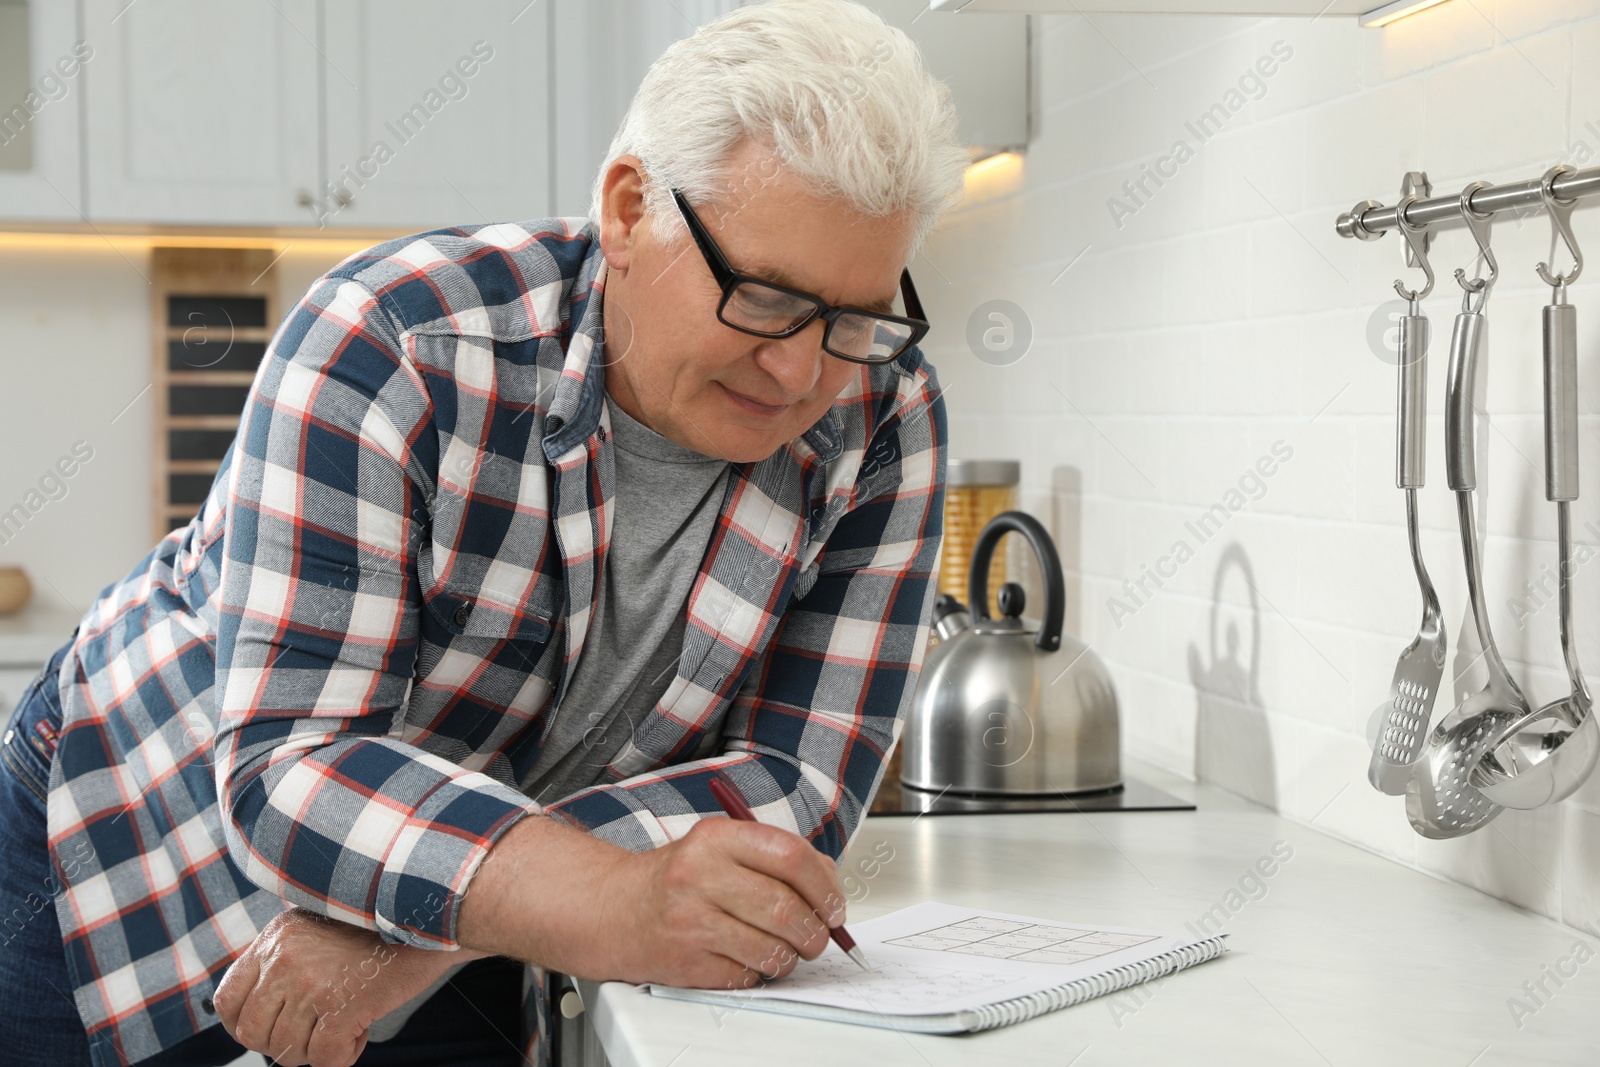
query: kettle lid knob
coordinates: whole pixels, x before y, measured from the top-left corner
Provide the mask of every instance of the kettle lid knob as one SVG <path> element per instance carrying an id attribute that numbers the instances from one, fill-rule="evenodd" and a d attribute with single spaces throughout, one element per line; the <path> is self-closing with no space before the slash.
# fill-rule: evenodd
<path id="1" fill-rule="evenodd" d="M 1010 618 L 1015 618 L 1021 615 L 1025 607 L 1026 599 L 1025 592 L 1022 586 L 1014 582 L 1005 582 L 997 594 L 998 607 L 1004 616 Z"/>

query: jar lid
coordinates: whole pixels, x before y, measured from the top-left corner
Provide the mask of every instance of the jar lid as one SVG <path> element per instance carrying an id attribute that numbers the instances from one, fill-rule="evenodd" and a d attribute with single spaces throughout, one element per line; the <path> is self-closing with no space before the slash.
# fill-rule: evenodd
<path id="1" fill-rule="evenodd" d="M 1020 481 L 1020 462 L 1016 460 L 997 459 L 979 460 L 952 460 L 947 461 L 947 487 L 984 486 L 1016 486 Z"/>

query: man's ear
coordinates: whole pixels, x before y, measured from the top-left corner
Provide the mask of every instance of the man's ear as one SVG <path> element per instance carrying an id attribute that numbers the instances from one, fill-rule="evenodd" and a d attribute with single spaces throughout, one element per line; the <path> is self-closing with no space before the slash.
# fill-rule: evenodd
<path id="1" fill-rule="evenodd" d="M 630 154 L 617 157 L 608 168 L 602 188 L 600 230 L 600 242 L 609 267 L 614 270 L 625 271 L 630 267 L 634 247 L 644 233 L 640 226 L 645 210 L 642 161 Z"/>

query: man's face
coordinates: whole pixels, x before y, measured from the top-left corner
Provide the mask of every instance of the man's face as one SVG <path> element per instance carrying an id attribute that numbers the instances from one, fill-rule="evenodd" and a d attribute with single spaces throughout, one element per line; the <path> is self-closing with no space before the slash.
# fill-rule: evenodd
<path id="1" fill-rule="evenodd" d="M 820 318 L 786 339 L 760 338 L 723 325 L 716 314 L 721 292 L 697 245 L 681 228 L 678 246 L 667 248 L 643 208 L 641 164 L 635 156 L 618 158 L 606 176 L 600 236 L 608 267 L 604 303 L 606 387 L 613 401 L 629 414 L 685 448 L 737 462 L 763 460 L 814 425 L 850 381 L 868 368 L 831 356 L 821 348 L 825 324 Z M 831 303 L 869 306 L 894 298 L 910 250 L 909 213 L 873 220 L 839 201 L 818 199 L 767 155 L 748 144 L 733 155 L 724 191 L 714 203 L 695 205 L 696 213 L 735 271 L 754 274 L 816 295 Z"/>

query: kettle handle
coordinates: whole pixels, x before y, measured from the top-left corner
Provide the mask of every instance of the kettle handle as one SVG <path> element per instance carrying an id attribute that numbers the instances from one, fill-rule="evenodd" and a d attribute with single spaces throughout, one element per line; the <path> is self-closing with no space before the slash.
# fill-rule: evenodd
<path id="1" fill-rule="evenodd" d="M 1065 602 L 1064 582 L 1058 554 L 1049 533 L 1039 521 L 1025 512 L 1014 510 L 998 514 L 988 522 L 981 532 L 975 545 L 968 577 L 969 610 L 976 619 L 988 619 L 988 574 L 994 548 L 1006 532 L 1022 533 L 1029 541 L 1040 565 L 1046 598 L 1043 620 L 1034 644 L 1042 651 L 1054 652 L 1059 649 Z"/>

